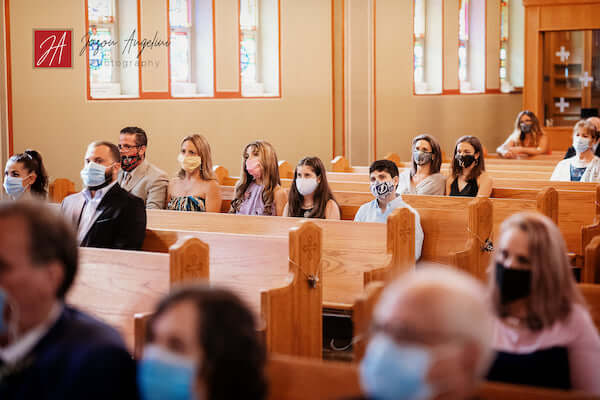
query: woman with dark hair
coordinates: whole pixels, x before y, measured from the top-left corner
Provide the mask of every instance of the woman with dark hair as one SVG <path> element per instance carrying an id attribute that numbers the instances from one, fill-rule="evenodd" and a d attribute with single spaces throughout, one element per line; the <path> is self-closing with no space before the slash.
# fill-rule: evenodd
<path id="1" fill-rule="evenodd" d="M 288 201 L 282 216 L 311 218 L 334 219 L 340 219 L 340 210 L 338 205 L 327 182 L 326 171 L 322 161 L 316 157 L 305 157 L 297 165 L 292 184 L 289 191 Z"/>
<path id="2" fill-rule="evenodd" d="M 478 138 L 471 136 L 463 136 L 457 140 L 454 151 L 451 177 L 446 180 L 446 191 L 450 196 L 479 197 L 490 197 L 492 189 L 492 178 L 485 171 L 485 166 L 483 154 L 483 148 Z"/>
<path id="3" fill-rule="evenodd" d="M 542 130 L 538 119 L 534 113 L 525 109 L 517 115 L 514 126 L 514 130 L 505 142 L 497 148 L 497 153 L 504 158 L 514 158 L 525 157 L 548 153 L 548 139 Z"/>
<path id="4" fill-rule="evenodd" d="M 548 217 L 535 213 L 517 213 L 502 222 L 498 244 L 490 264 L 490 293 L 496 319 L 493 338 L 493 347 L 499 353 L 488 375 L 488 379 L 510 383 L 578 390 L 600 395 L 600 338 L 583 297 L 577 285 L 568 259 L 566 246 L 560 230 Z"/>
<path id="5" fill-rule="evenodd" d="M 22 153 L 14 155 L 9 159 L 6 165 L 4 175 L 4 188 L 6 192 L 13 200 L 32 197 L 43 199 L 47 198 L 48 177 L 41 156 L 37 151 L 29 149 Z"/>
<path id="6" fill-rule="evenodd" d="M 414 138 L 412 142 L 412 169 L 403 171 L 399 176 L 399 181 L 397 191 L 398 194 L 445 195 L 445 176 L 440 171 L 442 160 L 442 155 L 440 147 L 436 139 L 426 134 L 422 134 Z"/>
<path id="7" fill-rule="evenodd" d="M 228 290 L 211 287 L 206 284 L 177 288 L 160 302 L 148 324 L 147 341 L 138 371 L 138 382 L 142 400 L 167 399 L 196 399 L 219 400 L 237 399 L 260 400 L 266 398 L 267 386 L 265 373 L 266 351 L 256 331 L 257 327 L 253 314 L 239 298 Z"/>

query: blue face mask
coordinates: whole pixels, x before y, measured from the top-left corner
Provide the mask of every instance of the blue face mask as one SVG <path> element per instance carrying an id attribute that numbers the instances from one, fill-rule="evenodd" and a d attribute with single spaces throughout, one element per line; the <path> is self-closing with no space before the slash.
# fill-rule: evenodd
<path id="1" fill-rule="evenodd" d="M 405 399 L 417 400 L 430 398 L 433 393 L 431 386 L 425 379 L 432 359 L 428 351 L 418 346 L 400 346 L 386 335 L 378 334 L 371 339 L 364 357 L 360 365 L 360 375 L 362 387 L 369 396 L 378 400 L 388 400 Z"/>
<path id="2" fill-rule="evenodd" d="M 193 389 L 195 382 L 197 369 L 194 362 L 184 357 L 172 353 L 154 345 L 146 346 L 143 357 L 139 364 L 137 380 L 142 400 L 190 400 L 194 398 Z"/>
<path id="3" fill-rule="evenodd" d="M 106 174 L 107 167 L 101 165 L 94 162 L 89 162 L 81 171 L 81 177 L 84 184 L 87 188 L 93 187 L 97 187 L 107 182 L 110 178 L 107 179 Z"/>
<path id="4" fill-rule="evenodd" d="M 19 178 L 10 176 L 6 176 L 3 185 L 6 192 L 11 198 L 16 199 L 20 198 L 26 189 L 23 185 L 23 178 Z"/>
<path id="5" fill-rule="evenodd" d="M 583 138 L 576 135 L 573 139 L 573 146 L 577 154 L 583 153 L 584 152 L 590 148 L 590 139 Z"/>

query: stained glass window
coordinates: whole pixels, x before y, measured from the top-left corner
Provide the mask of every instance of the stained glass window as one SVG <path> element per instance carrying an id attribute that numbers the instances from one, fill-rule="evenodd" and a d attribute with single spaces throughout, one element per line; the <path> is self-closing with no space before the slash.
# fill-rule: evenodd
<path id="1" fill-rule="evenodd" d="M 242 80 L 242 86 L 250 84 L 257 83 L 257 55 L 258 49 L 257 40 L 258 18 L 257 0 L 240 0 L 240 24 L 241 32 L 240 57 Z"/>
<path id="2" fill-rule="evenodd" d="M 509 35 L 509 0 L 501 0 L 500 4 L 501 14 L 501 31 L 500 54 L 500 69 L 499 73 L 501 82 L 501 86 L 504 87 L 508 84 L 508 57 Z"/>
<path id="3" fill-rule="evenodd" d="M 459 17 L 459 46 L 458 50 L 459 64 L 459 80 L 462 86 L 468 78 L 468 64 L 469 32 L 469 10 L 470 0 L 460 0 Z"/>
<path id="4" fill-rule="evenodd" d="M 89 54 L 90 79 L 91 83 L 106 83 L 113 82 L 116 77 L 114 72 L 115 68 L 114 56 L 116 46 L 111 43 L 115 43 L 113 5 L 113 0 L 88 0 L 89 33 L 89 46 L 88 50 Z"/>
<path id="5" fill-rule="evenodd" d="M 190 0 L 170 0 L 169 5 L 170 41 L 171 82 L 192 82 L 191 69 L 192 56 L 191 53 L 191 32 L 192 24 Z"/>
<path id="6" fill-rule="evenodd" d="M 415 0 L 414 3 L 414 61 L 414 79 L 416 91 L 419 92 L 419 88 L 423 86 L 425 81 L 425 39 L 426 21 L 425 6 L 426 8 L 425 0 Z"/>

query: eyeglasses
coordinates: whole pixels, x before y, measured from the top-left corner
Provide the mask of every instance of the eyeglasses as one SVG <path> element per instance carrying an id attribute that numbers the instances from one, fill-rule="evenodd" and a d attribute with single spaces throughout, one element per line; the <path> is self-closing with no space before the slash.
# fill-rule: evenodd
<path id="1" fill-rule="evenodd" d="M 127 145 L 128 144 L 123 145 L 119 144 L 118 147 L 119 150 L 122 151 L 129 151 L 135 148 L 138 148 L 142 146 L 140 145 L 133 145 L 135 146 Z"/>

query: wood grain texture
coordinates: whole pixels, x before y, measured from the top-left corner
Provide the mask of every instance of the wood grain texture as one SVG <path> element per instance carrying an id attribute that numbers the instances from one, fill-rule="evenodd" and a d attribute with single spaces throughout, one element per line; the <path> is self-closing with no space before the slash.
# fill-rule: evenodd
<path id="1" fill-rule="evenodd" d="M 354 361 L 360 362 L 365 354 L 369 334 L 369 330 L 374 309 L 384 289 L 384 282 L 372 282 L 367 285 L 363 294 L 355 302 L 353 306 L 353 312 L 352 316 L 353 324 L 353 336 L 355 341 L 353 345 Z"/>
<path id="2" fill-rule="evenodd" d="M 588 243 L 585 248 L 584 267 L 582 271 L 581 282 L 584 283 L 595 284 L 600 283 L 600 236 L 596 235 Z M 598 229 L 596 226 L 596 232 L 598 235 Z M 590 233 L 589 231 L 585 233 Z"/>

